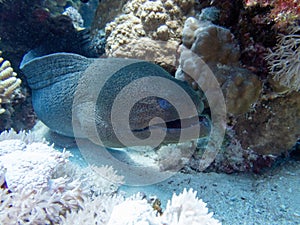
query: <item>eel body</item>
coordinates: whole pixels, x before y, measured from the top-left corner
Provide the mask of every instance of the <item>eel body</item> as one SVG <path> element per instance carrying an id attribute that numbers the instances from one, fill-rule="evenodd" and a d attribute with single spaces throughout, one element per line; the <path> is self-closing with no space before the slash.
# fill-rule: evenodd
<path id="1" fill-rule="evenodd" d="M 203 109 L 203 104 L 196 93 L 185 83 L 174 78 L 159 66 L 148 62 L 132 59 L 110 58 L 87 58 L 80 55 L 69 53 L 56 53 L 40 57 L 34 56 L 29 52 L 23 59 L 20 67 L 27 79 L 29 85 L 32 90 L 32 100 L 34 109 L 39 119 L 55 132 L 66 136 L 83 138 L 87 138 L 97 144 L 109 147 L 119 147 L 139 145 L 148 145 L 153 139 L 149 138 L 152 134 L 163 135 L 162 143 L 171 143 L 206 135 L 210 132 L 209 120 L 204 117 L 199 116 Z M 184 132 L 190 129 L 192 132 Z"/>

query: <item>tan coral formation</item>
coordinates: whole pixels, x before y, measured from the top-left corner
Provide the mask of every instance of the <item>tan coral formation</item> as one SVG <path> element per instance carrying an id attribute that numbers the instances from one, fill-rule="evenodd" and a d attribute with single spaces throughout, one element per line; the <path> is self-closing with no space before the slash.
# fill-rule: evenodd
<path id="1" fill-rule="evenodd" d="M 186 22 L 183 31 L 183 46 L 181 46 L 180 66 L 176 73 L 176 77 L 180 79 L 187 80 L 195 89 L 198 85 L 184 72 L 182 68 L 189 68 L 190 71 L 196 71 L 199 75 L 198 80 L 201 81 L 201 74 L 208 73 L 204 69 L 204 63 L 206 63 L 218 81 L 225 97 L 227 110 L 228 114 L 233 116 L 228 118 L 229 126 L 233 125 L 232 129 L 235 135 L 230 141 L 237 140 L 241 145 L 240 151 L 246 150 L 255 154 L 266 156 L 269 155 L 279 155 L 289 150 L 296 142 L 300 138 L 299 110 L 299 97 L 297 93 L 291 93 L 287 94 L 287 89 L 270 82 L 272 90 L 278 93 L 270 93 L 264 87 L 262 82 L 256 75 L 242 67 L 239 62 L 239 48 L 229 30 L 214 25 L 209 22 L 199 21 L 193 18 L 189 18 Z M 289 42 L 290 49 L 294 53 L 287 51 L 284 54 L 282 47 L 277 49 L 277 53 L 273 53 L 274 58 L 269 63 L 275 62 L 274 66 L 285 65 L 281 70 L 272 69 L 278 74 L 274 76 L 282 84 L 289 84 L 291 89 L 296 89 L 299 72 L 299 65 L 297 55 L 299 46 L 295 45 L 296 41 L 289 37 L 283 42 Z"/>
<path id="2" fill-rule="evenodd" d="M 144 59 L 147 57 L 148 52 L 144 52 L 144 49 L 157 45 L 155 49 L 156 53 L 150 61 L 157 63 L 167 69 L 171 68 L 175 69 L 176 50 L 181 40 L 183 25 L 186 17 L 194 13 L 194 0 L 176 1 L 178 0 L 158 0 L 154 1 L 138 0 L 129 0 L 123 8 L 123 14 L 118 16 L 111 22 L 106 25 L 105 30 L 107 38 L 106 49 L 106 55 L 114 57 L 138 57 Z M 139 46 L 134 48 L 134 56 L 129 55 L 131 46 L 136 46 L 136 42 Z M 169 51 L 162 51 L 163 46 L 168 46 Z M 146 38 L 142 42 L 140 38 Z M 167 42 L 161 46 L 160 46 L 162 42 Z"/>
<path id="3" fill-rule="evenodd" d="M 198 79 L 200 79 L 202 73 L 206 73 L 208 71 L 203 71 L 204 66 L 199 65 L 198 61 L 203 60 L 209 67 L 220 84 L 220 86 L 225 96 L 227 111 L 230 115 L 239 115 L 250 111 L 252 105 L 257 101 L 262 89 L 262 84 L 255 74 L 241 67 L 239 61 L 240 54 L 238 45 L 230 31 L 228 29 L 215 25 L 208 21 L 200 21 L 192 17 L 191 17 L 186 20 L 183 32 L 183 44 L 180 49 L 181 53 L 179 61 L 180 65 L 176 72 L 176 76 L 178 79 L 187 80 L 196 90 L 198 87 L 197 83 L 189 77 L 189 76 L 182 68 L 193 67 L 192 70 L 196 70 L 199 75 Z"/>
<path id="4" fill-rule="evenodd" d="M 223 92 L 225 96 L 227 112 L 231 114 L 238 115 L 249 112 L 251 110 L 258 100 L 262 89 L 262 83 L 253 73 L 248 70 L 241 68 L 237 67 L 223 66 L 219 66 L 219 69 L 213 69 L 215 75 L 220 83 Z"/>
<path id="5" fill-rule="evenodd" d="M 11 66 L 11 64 L 8 60 L 4 60 L 1 56 L 0 58 L 0 114 L 2 114 L 6 111 L 3 107 L 3 105 L 8 104 L 10 104 L 16 93 L 16 92 L 20 91 L 20 87 L 21 81 L 20 79 L 16 77 L 17 75 L 13 70 Z M 0 50 L 0 56 L 2 52 Z"/>
<path id="6" fill-rule="evenodd" d="M 185 22 L 183 30 L 183 45 L 190 49 L 195 53 L 200 56 L 202 60 L 209 64 L 214 64 L 219 63 L 225 65 L 239 65 L 240 50 L 237 42 L 234 38 L 233 34 L 227 29 L 223 27 L 215 25 L 208 21 L 200 21 L 193 17 L 189 17 Z"/>

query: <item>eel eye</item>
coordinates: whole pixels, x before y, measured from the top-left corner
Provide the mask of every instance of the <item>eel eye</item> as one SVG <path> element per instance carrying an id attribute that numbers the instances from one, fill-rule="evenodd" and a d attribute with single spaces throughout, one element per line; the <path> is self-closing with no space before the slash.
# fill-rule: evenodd
<path id="1" fill-rule="evenodd" d="M 167 100 L 163 99 L 158 99 L 158 103 L 161 108 L 166 110 L 167 109 L 171 108 L 172 106 Z"/>

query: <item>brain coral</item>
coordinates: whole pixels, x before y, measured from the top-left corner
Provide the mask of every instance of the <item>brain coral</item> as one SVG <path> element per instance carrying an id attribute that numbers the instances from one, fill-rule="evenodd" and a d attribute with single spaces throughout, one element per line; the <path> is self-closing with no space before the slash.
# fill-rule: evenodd
<path id="1" fill-rule="evenodd" d="M 187 0 L 183 1 L 175 0 L 157 0 L 153 1 L 139 0 L 129 0 L 124 6 L 122 10 L 123 14 L 119 15 L 112 21 L 106 25 L 105 30 L 107 39 L 106 48 L 106 55 L 116 57 L 126 54 L 130 57 L 128 54 L 129 50 L 125 45 L 134 45 L 140 38 L 145 37 L 149 38 L 147 42 L 139 43 L 139 47 L 135 48 L 135 52 L 139 51 L 140 58 L 145 55 L 144 50 L 149 45 L 153 46 L 155 41 L 162 41 L 167 42 L 172 41 L 171 45 L 172 47 L 172 54 L 163 55 L 166 53 L 161 53 L 161 58 L 171 62 L 175 61 L 176 50 L 181 40 L 183 25 L 186 17 L 194 13 L 194 0 Z M 154 57 L 151 61 L 155 61 L 156 63 L 161 64 L 160 61 L 156 62 Z M 100 16 L 96 20 L 101 20 Z M 119 49 L 122 45 L 122 50 Z M 98 29 L 102 29 L 99 26 Z"/>
<path id="2" fill-rule="evenodd" d="M 10 104 L 15 95 L 20 89 L 19 89 L 21 82 L 20 78 L 16 78 L 17 75 L 13 70 L 9 61 L 5 60 L 1 57 L 0 58 L 0 114 L 2 114 L 6 111 L 4 107 L 3 109 L 2 106 L 9 104 Z M 0 50 L 0 54 L 1 56 L 1 52 Z"/>

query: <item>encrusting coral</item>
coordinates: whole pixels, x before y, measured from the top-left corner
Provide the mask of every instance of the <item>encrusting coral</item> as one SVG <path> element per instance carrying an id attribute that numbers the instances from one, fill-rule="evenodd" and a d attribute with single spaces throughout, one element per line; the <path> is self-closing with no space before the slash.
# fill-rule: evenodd
<path id="1" fill-rule="evenodd" d="M 13 70 L 11 66 L 11 64 L 8 60 L 4 60 L 1 56 L 0 58 L 0 114 L 2 114 L 6 111 L 3 107 L 4 105 L 9 104 L 10 104 L 16 93 L 21 90 L 19 88 L 22 80 L 16 77 L 17 75 Z M 0 56 L 2 52 L 0 50 Z"/>
<path id="2" fill-rule="evenodd" d="M 266 58 L 268 62 L 270 68 L 270 72 L 274 75 L 274 79 L 282 85 L 287 87 L 292 90 L 296 91 L 300 90 L 300 24 L 294 24 L 289 27 L 287 35 L 282 34 L 279 36 L 278 43 L 274 50 L 270 52 Z"/>
<path id="3" fill-rule="evenodd" d="M 0 223 L 9 225 L 22 224 L 107 224 L 113 225 L 126 223 L 127 224 L 149 224 L 168 225 L 189 223 L 194 224 L 220 224 L 218 220 L 212 218 L 213 213 L 209 213 L 205 203 L 196 197 L 196 193 L 192 189 L 188 191 L 184 190 L 179 196 L 174 195 L 172 199 L 167 205 L 166 209 L 162 216 L 152 207 L 151 203 L 144 199 L 144 196 L 140 194 L 127 198 L 116 192 L 119 185 L 123 183 L 123 177 L 117 175 L 111 167 L 106 166 L 98 167 L 92 166 L 85 168 L 80 168 L 67 160 L 72 155 L 67 151 L 59 152 L 43 141 L 35 137 L 33 133 L 22 132 L 18 133 L 11 130 L 0 134 L 0 199 L 1 203 L 0 212 Z"/>

